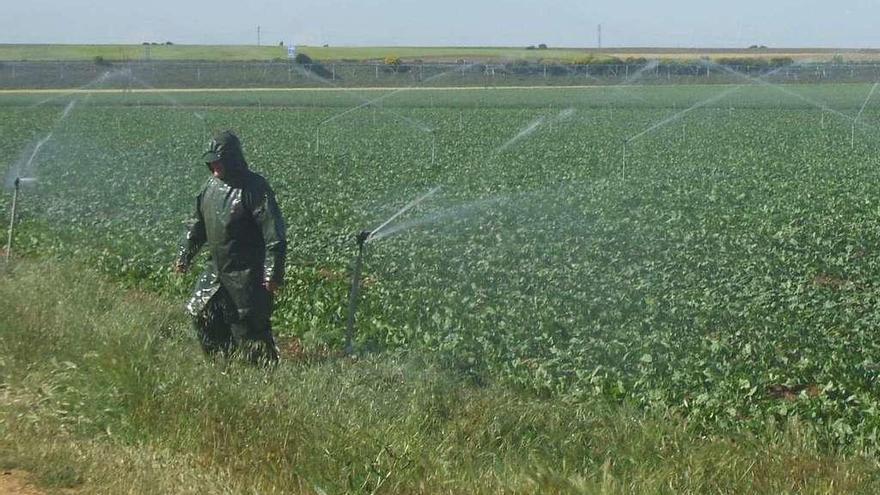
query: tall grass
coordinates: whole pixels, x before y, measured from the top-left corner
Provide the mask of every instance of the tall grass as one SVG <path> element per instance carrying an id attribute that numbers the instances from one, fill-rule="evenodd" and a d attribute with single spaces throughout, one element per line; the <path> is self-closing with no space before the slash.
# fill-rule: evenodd
<path id="1" fill-rule="evenodd" d="M 383 354 L 355 361 L 335 358 L 287 361 L 273 371 L 202 358 L 177 301 L 163 300 L 154 295 L 122 290 L 93 271 L 62 261 L 24 261 L 0 281 L 0 467 L 27 469 L 46 487 L 76 487 L 76 493 L 737 493 L 875 493 L 880 486 L 876 460 L 821 451 L 808 426 L 791 424 L 760 436 L 703 437 L 682 419 L 641 413 L 619 404 L 572 402 L 563 397 L 542 399 L 495 384 L 477 384 L 442 368 L 429 358 L 402 354 Z"/>

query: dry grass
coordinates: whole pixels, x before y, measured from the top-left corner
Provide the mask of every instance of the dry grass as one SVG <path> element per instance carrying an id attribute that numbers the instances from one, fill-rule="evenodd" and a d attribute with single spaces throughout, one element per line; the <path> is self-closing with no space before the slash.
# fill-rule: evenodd
<path id="1" fill-rule="evenodd" d="M 706 436 L 683 419 L 633 410 L 626 405 L 539 398 L 498 385 L 477 386 L 421 357 L 386 354 L 356 361 L 325 355 L 315 359 L 290 359 L 273 372 L 230 363 L 208 363 L 200 356 L 177 304 L 147 294 L 122 291 L 92 272 L 67 264 L 20 262 L 11 276 L 0 278 L 0 467 L 27 471 L 48 491 L 82 494 L 103 493 L 675 493 L 874 493 L 880 488 L 880 471 L 874 458 L 823 450 L 810 425 L 793 423 L 772 428 L 762 435 Z M 289 351 L 300 357 L 308 353 L 292 341 Z"/>

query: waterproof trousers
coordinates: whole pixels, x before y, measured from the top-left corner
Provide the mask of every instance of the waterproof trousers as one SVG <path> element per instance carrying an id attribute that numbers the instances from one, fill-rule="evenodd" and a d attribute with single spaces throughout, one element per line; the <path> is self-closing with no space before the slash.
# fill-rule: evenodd
<path id="1" fill-rule="evenodd" d="M 196 332 L 203 350 L 209 356 L 221 355 L 226 357 L 239 356 L 249 362 L 256 364 L 274 364 L 279 360 L 278 350 L 271 328 L 270 318 L 272 310 L 271 295 L 267 292 L 261 293 L 257 299 L 261 301 L 242 318 L 227 291 L 221 287 L 213 296 L 201 314 L 193 319 Z"/>

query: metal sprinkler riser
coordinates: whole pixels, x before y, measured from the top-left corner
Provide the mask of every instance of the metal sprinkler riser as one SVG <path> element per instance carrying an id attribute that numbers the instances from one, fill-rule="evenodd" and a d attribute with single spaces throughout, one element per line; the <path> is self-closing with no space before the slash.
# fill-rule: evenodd
<path id="1" fill-rule="evenodd" d="M 362 267 L 366 244 L 372 234 L 370 230 L 363 230 L 356 235 L 355 238 L 358 248 L 358 253 L 356 258 L 352 275 L 352 282 L 349 295 L 348 311 L 346 328 L 345 351 L 346 355 L 352 355 L 354 351 L 354 329 L 358 298 L 360 287 Z"/>
<path id="2" fill-rule="evenodd" d="M 14 229 L 16 217 L 17 204 L 21 181 L 20 177 L 16 177 L 14 184 L 14 188 L 10 219 L 7 240 L 5 256 L 5 263 L 7 270 L 9 267 L 10 259 L 12 248 L 12 242 L 14 233 Z"/>

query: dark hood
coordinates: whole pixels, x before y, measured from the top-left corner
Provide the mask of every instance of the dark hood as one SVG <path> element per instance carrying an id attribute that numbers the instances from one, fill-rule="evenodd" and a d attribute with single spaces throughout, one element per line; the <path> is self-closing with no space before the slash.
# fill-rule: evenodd
<path id="1" fill-rule="evenodd" d="M 230 178 L 241 176 L 248 168 L 239 139 L 232 131 L 226 130 L 215 135 L 210 142 L 208 146 L 208 150 L 202 154 L 202 161 L 208 164 L 217 160 L 221 161 L 226 169 L 226 172 Z"/>

